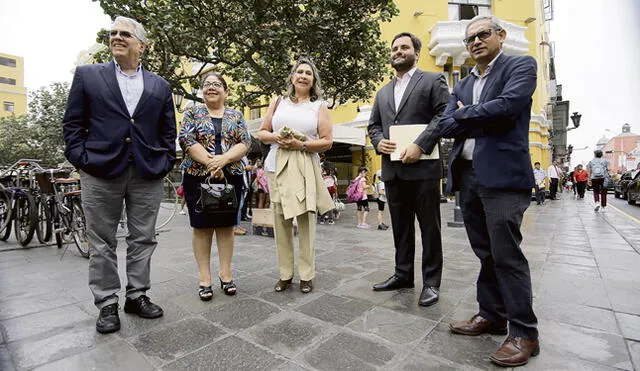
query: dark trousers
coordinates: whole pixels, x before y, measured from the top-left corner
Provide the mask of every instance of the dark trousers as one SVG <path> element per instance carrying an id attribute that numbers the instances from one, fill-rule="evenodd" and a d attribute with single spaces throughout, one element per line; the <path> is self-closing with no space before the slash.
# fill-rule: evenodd
<path id="1" fill-rule="evenodd" d="M 395 258 L 395 274 L 410 281 L 414 281 L 415 235 L 415 222 L 416 216 L 421 231 L 422 249 L 422 273 L 424 286 L 440 287 L 443 261 L 442 252 L 440 205 L 440 180 L 419 180 L 415 181 L 396 179 L 385 183 L 391 219 L 395 247 L 396 251 Z"/>
<path id="2" fill-rule="evenodd" d="M 607 191 L 604 185 L 604 178 L 596 178 L 591 180 L 593 189 L 594 201 L 596 202 L 600 202 L 603 207 L 607 207 Z"/>
<path id="3" fill-rule="evenodd" d="M 251 213 L 252 215 L 252 207 L 251 202 L 252 204 L 253 190 L 251 184 L 249 184 L 247 191 L 245 195 L 245 200 L 242 207 L 241 214 L 241 218 L 246 219 Z"/>
<path id="4" fill-rule="evenodd" d="M 523 214 L 530 203 L 530 191 L 509 191 L 488 189 L 478 182 L 473 168 L 469 167 L 462 170 L 461 187 L 461 205 L 465 227 L 473 250 L 482 263 L 477 282 L 477 300 L 479 304 L 479 315 L 492 321 L 500 318 L 509 320 L 509 335 L 537 339 L 537 319 L 532 308 L 532 291 L 530 271 L 528 261 L 520 247 L 522 236 L 520 230 Z"/>
<path id="5" fill-rule="evenodd" d="M 545 192 L 544 188 L 541 189 L 536 183 L 535 188 L 535 195 L 537 204 L 541 204 L 544 203 L 545 197 Z"/>
<path id="6" fill-rule="evenodd" d="M 579 197 L 582 198 L 584 198 L 586 186 L 587 186 L 587 181 L 583 181 L 579 182 L 576 182 L 576 187 L 573 189 L 577 188 L 577 192 Z"/>
<path id="7" fill-rule="evenodd" d="M 558 186 L 559 180 L 558 178 L 551 178 L 550 185 L 550 199 L 556 199 L 556 194 L 558 190 Z"/>

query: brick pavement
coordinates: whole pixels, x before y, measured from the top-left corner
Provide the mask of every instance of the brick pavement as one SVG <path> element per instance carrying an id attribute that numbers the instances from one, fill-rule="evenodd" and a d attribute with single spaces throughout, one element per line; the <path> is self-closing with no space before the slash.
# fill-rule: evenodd
<path id="1" fill-rule="evenodd" d="M 355 230 L 355 215 L 351 205 L 335 226 L 318 225 L 317 272 L 314 292 L 303 296 L 295 283 L 286 293 L 274 293 L 272 287 L 278 277 L 273 239 L 256 236 L 239 236 L 234 257 L 234 276 L 240 290 L 235 297 L 227 297 L 216 287 L 212 302 L 201 302 L 197 296 L 197 277 L 186 216 L 177 215 L 167 231 L 158 236 L 160 244 L 153 257 L 151 298 L 166 309 L 164 318 L 149 321 L 121 312 L 122 328 L 117 334 L 101 335 L 94 332 L 97 313 L 87 286 L 87 262 L 70 247 L 63 260 L 55 246 L 22 249 L 13 241 L 0 245 L 0 370 L 186 370 L 205 369 L 238 370 L 392 370 L 494 369 L 487 357 L 500 345 L 503 337 L 486 335 L 473 338 L 449 334 L 447 322 L 471 316 L 476 311 L 474 282 L 479 266 L 462 229 L 447 228 L 446 221 L 452 219 L 453 203 L 442 205 L 443 225 L 444 269 L 440 303 L 428 308 L 419 307 L 420 277 L 416 277 L 417 288 L 398 292 L 373 293 L 370 285 L 388 277 L 393 272 L 393 249 L 391 231 Z M 541 354 L 522 369 L 552 369 L 625 370 L 640 369 L 640 225 L 611 209 L 605 214 L 594 214 L 588 202 L 567 198 L 540 206 L 532 204 L 524 217 L 524 247 L 532 269 L 535 308 L 540 324 Z M 124 248 L 118 253 L 124 265 Z M 214 254 L 213 272 L 218 265 Z"/>

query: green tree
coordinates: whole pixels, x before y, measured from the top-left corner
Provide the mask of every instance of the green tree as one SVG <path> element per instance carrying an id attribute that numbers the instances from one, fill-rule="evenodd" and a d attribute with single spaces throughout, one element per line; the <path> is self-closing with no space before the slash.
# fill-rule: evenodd
<path id="1" fill-rule="evenodd" d="M 28 158 L 41 159 L 44 166 L 55 166 L 64 161 L 64 142 L 62 134 L 62 123 L 69 91 L 69 84 L 65 82 L 56 82 L 46 87 L 42 87 L 30 94 L 27 115 L 11 116 L 0 119 L 0 130 L 3 134 L 0 138 L 0 165 L 9 165 L 21 158 Z"/>
<path id="2" fill-rule="evenodd" d="M 388 58 L 388 46 L 380 40 L 379 21 L 388 21 L 399 12 L 392 0 L 146 0 L 99 0 L 105 13 L 111 16 L 123 15 L 139 20 L 148 32 L 152 45 L 143 60 L 146 66 L 169 81 L 175 91 L 181 91 L 188 99 L 196 99 L 182 86 L 186 81 L 197 87 L 198 71 L 182 70 L 182 58 L 186 58 L 204 68 L 215 64 L 217 70 L 234 80 L 235 106 L 246 106 L 264 97 L 284 92 L 291 63 L 301 56 L 310 57 L 319 68 L 325 89 L 325 96 L 331 106 L 355 100 L 367 100 L 386 74 L 386 65 Z M 106 30 L 98 33 L 98 41 L 106 42 Z M 102 60 L 109 58 L 107 51 L 101 55 Z"/>

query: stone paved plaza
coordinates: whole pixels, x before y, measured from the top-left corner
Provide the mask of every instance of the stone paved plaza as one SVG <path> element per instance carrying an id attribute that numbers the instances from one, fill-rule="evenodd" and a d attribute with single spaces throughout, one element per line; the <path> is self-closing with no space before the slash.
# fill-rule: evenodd
<path id="1" fill-rule="evenodd" d="M 417 306 L 422 281 L 416 276 L 416 288 L 395 292 L 373 292 L 370 286 L 392 274 L 394 253 L 391 231 L 356 230 L 353 204 L 335 225 L 318 225 L 315 290 L 304 296 L 296 284 L 283 294 L 272 291 L 278 277 L 273 238 L 255 236 L 238 236 L 234 258 L 234 276 L 239 288 L 236 297 L 227 297 L 217 286 L 212 302 L 201 302 L 197 296 L 197 274 L 191 246 L 191 234 L 186 216 L 176 215 L 168 230 L 158 235 L 159 245 L 153 257 L 151 298 L 166 310 L 163 319 L 147 320 L 120 312 L 122 329 L 115 334 L 101 335 L 94 330 L 97 315 L 87 283 L 87 262 L 71 246 L 62 260 L 61 251 L 51 246 L 23 249 L 13 239 L 0 245 L 0 370 L 423 370 L 494 369 L 487 357 L 500 345 L 504 337 L 484 335 L 475 338 L 449 334 L 448 322 L 471 316 L 476 311 L 474 282 L 480 265 L 468 245 L 464 230 L 447 227 L 445 222 L 453 219 L 453 203 L 442 205 L 443 226 L 444 270 L 440 302 L 428 309 Z M 524 248 L 532 270 L 535 309 L 539 319 L 541 353 L 522 370 L 640 370 L 640 225 L 610 207 L 606 214 L 594 214 L 590 202 L 574 200 L 567 196 L 562 200 L 531 206 L 524 217 Z M 124 250 L 119 251 L 121 277 L 124 277 Z M 217 255 L 213 256 L 213 272 L 217 272 Z"/>

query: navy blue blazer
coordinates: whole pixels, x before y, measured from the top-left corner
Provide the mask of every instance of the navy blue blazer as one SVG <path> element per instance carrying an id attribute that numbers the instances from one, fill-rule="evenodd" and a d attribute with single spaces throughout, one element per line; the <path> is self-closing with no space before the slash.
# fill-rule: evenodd
<path id="1" fill-rule="evenodd" d="M 468 138 L 475 138 L 475 148 L 473 154 L 473 164 L 479 183 L 490 189 L 511 190 L 529 190 L 535 186 L 529 150 L 529 127 L 533 94 L 536 88 L 537 66 L 535 59 L 529 56 L 509 56 L 502 54 L 495 62 L 485 84 L 478 104 L 473 104 L 473 86 L 476 79 L 475 75 L 471 74 L 460 81 L 455 87 L 438 127 L 442 136 L 446 138 L 455 138 L 454 144 L 449 160 L 447 191 L 451 193 L 460 189 L 460 171 L 459 162 L 464 142 Z M 465 107 L 458 109 L 456 101 L 461 101 Z"/>
<path id="2" fill-rule="evenodd" d="M 63 133 L 66 146 L 65 155 L 74 166 L 94 176 L 101 178 L 113 178 L 123 173 L 132 160 L 140 176 L 145 179 L 162 179 L 174 166 L 176 159 L 176 123 L 172 95 L 168 82 L 143 68 L 144 91 L 132 116 L 128 112 L 116 78 L 115 63 L 111 63 L 77 66 L 70 90 L 65 115 L 63 121 Z"/>

